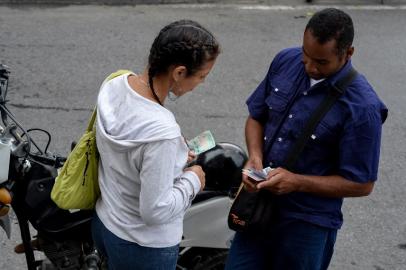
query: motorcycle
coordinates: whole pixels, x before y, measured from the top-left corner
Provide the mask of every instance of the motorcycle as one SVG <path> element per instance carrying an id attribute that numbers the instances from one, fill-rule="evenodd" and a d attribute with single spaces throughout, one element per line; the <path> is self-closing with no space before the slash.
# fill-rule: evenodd
<path id="1" fill-rule="evenodd" d="M 47 131 L 35 128 L 26 130 L 19 123 L 7 107 L 6 99 L 10 72 L 5 65 L 0 64 L 0 112 L 3 125 L 0 124 L 0 225 L 6 232 L 9 238 L 11 229 L 8 212 L 12 208 L 18 220 L 22 243 L 18 248 L 20 253 L 24 253 L 28 270 L 71 270 L 76 269 L 91 270 L 106 269 L 105 261 L 94 246 L 91 236 L 91 220 L 94 212 L 90 210 L 62 210 L 51 200 L 50 195 L 56 177 L 66 158 L 48 151 L 52 136 Z M 228 250 L 234 234 L 227 226 L 227 214 L 233 198 L 241 182 L 241 170 L 247 159 L 245 152 L 239 146 L 229 143 L 219 143 L 214 148 L 199 155 L 194 163 L 202 166 L 206 174 L 206 188 L 197 195 L 184 217 L 184 233 L 180 246 L 177 270 L 223 269 Z M 33 131 L 44 133 L 48 139 L 45 149 L 41 149 L 29 134 Z M 41 252 L 45 255 L 45 259 L 35 259 L 34 250 Z M 30 223 L 37 233 L 34 237 L 30 232 Z"/>

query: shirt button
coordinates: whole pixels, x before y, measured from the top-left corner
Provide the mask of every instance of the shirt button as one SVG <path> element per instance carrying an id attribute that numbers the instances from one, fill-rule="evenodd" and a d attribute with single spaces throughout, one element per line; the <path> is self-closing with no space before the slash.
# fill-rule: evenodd
<path id="1" fill-rule="evenodd" d="M 269 162 L 269 166 L 272 167 L 273 166 L 273 162 Z"/>
<path id="2" fill-rule="evenodd" d="M 272 110 L 273 109 L 272 106 L 269 106 L 269 109 Z"/>
<path id="3" fill-rule="evenodd" d="M 280 137 L 276 140 L 278 140 L 278 142 L 282 142 L 284 140 Z"/>
<path id="4" fill-rule="evenodd" d="M 304 93 L 303 91 L 303 95 L 307 96 L 306 95 L 308 94 L 306 90 Z"/>
<path id="5" fill-rule="evenodd" d="M 289 114 L 291 115 L 288 116 L 290 119 L 293 118 L 293 114 Z"/>
<path id="6" fill-rule="evenodd" d="M 314 141 L 316 138 L 317 138 L 315 134 L 312 134 L 311 137 Z"/>
<path id="7" fill-rule="evenodd" d="M 280 90 L 277 88 L 275 88 L 274 91 L 277 92 Z"/>
<path id="8" fill-rule="evenodd" d="M 267 140 L 267 137 L 265 135 L 264 140 Z"/>

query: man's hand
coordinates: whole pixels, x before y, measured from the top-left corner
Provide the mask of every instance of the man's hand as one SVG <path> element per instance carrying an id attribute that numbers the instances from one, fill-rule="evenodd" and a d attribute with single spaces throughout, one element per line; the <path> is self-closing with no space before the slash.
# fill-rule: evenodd
<path id="1" fill-rule="evenodd" d="M 269 172 L 266 180 L 260 182 L 256 185 L 256 189 L 264 189 L 268 190 L 273 193 L 278 195 L 290 193 L 298 190 L 299 186 L 298 175 L 280 167 Z"/>
<path id="2" fill-rule="evenodd" d="M 257 157 L 250 157 L 246 163 L 244 167 L 244 169 L 253 168 L 257 170 L 261 170 L 263 168 L 261 159 Z M 254 180 L 250 180 L 250 179 L 247 175 L 243 174 L 242 176 L 242 180 L 244 184 L 244 188 L 249 192 L 254 192 L 258 191 L 257 186 L 256 188 L 257 182 Z"/>

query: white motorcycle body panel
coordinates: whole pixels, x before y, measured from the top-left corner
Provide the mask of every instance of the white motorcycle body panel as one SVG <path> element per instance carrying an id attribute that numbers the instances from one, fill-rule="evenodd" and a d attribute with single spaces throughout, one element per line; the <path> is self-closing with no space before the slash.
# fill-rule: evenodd
<path id="1" fill-rule="evenodd" d="M 183 238 L 180 244 L 181 247 L 196 247 L 219 248 L 224 248 L 226 249 L 230 247 L 234 232 L 228 228 L 227 222 L 227 218 L 232 202 L 228 196 L 219 196 L 221 197 L 216 197 L 194 204 L 189 208 L 185 214 L 184 221 L 184 229 Z"/>

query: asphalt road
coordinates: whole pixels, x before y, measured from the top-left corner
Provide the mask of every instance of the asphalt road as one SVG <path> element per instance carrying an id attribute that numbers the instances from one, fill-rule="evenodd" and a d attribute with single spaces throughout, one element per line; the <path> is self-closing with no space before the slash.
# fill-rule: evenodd
<path id="1" fill-rule="evenodd" d="M 217 141 L 228 141 L 244 146 L 243 128 L 247 112 L 244 102 L 250 93 L 263 78 L 274 55 L 282 48 L 300 45 L 304 26 L 314 10 L 307 8 L 281 9 L 241 9 L 234 6 L 163 6 L 110 7 L 100 6 L 33 7 L 11 8 L 0 5 L 0 62 L 11 67 L 12 73 L 9 92 L 10 108 L 26 128 L 45 128 L 53 134 L 51 151 L 67 154 L 71 140 L 77 139 L 85 128 L 101 82 L 110 72 L 123 68 L 141 72 L 146 62 L 149 46 L 160 28 L 169 22 L 182 18 L 191 18 L 197 20 L 214 32 L 222 44 L 223 51 L 207 81 L 191 93 L 173 102 L 168 101 L 166 106 L 174 112 L 186 137 L 192 137 L 207 129 L 212 131 Z M 330 269 L 397 270 L 406 269 L 406 186 L 404 182 L 406 154 L 405 138 L 406 134 L 406 95 L 404 91 L 406 64 L 406 31 L 406 10 L 401 8 L 391 9 L 366 9 L 359 8 L 347 10 L 353 17 L 356 28 L 355 53 L 353 60 L 355 67 L 366 76 L 389 108 L 390 114 L 384 128 L 379 177 L 373 194 L 365 198 L 347 199 L 343 207 L 345 223 L 339 233 L 335 253 Z M 14 232 L 10 241 L 0 230 L 0 269 L 8 270 L 25 269 L 24 256 L 13 254 L 13 247 L 19 241 L 18 226 L 13 225 Z"/>

